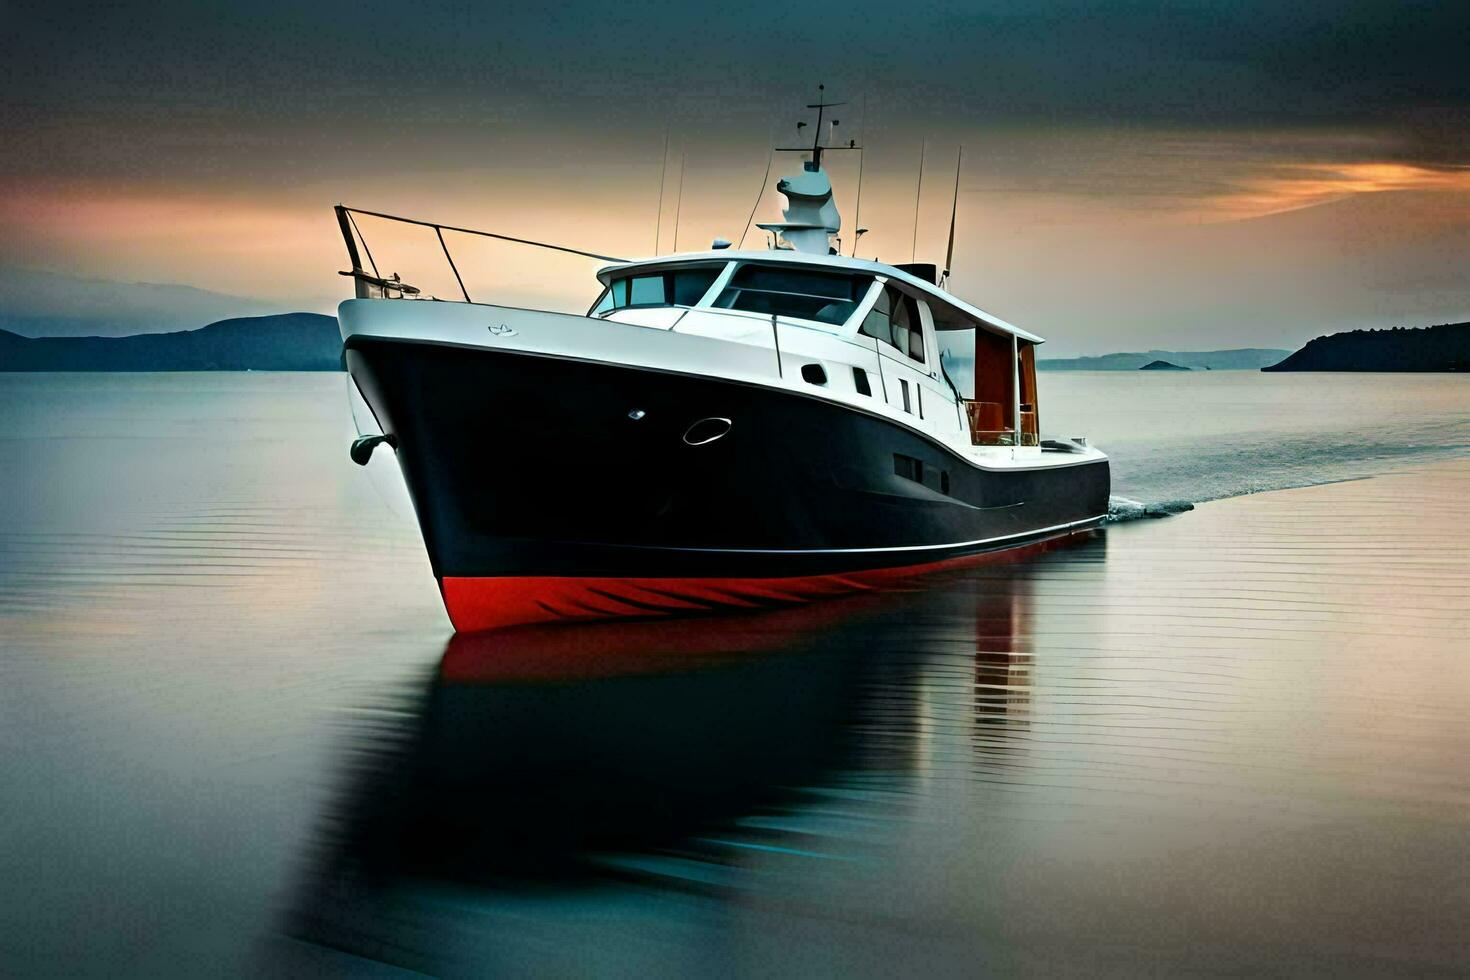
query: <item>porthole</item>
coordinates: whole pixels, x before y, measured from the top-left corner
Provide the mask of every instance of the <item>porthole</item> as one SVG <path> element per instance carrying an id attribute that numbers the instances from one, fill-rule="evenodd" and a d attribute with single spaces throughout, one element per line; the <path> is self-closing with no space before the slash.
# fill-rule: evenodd
<path id="1" fill-rule="evenodd" d="M 811 384 L 823 386 L 827 385 L 827 376 L 822 365 L 815 363 L 810 363 L 802 366 L 801 373 L 804 380 Z"/>

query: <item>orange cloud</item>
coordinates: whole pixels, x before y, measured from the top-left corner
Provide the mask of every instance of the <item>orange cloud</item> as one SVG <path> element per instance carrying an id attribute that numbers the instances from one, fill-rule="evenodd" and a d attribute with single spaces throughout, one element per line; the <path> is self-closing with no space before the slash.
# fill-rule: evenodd
<path id="1" fill-rule="evenodd" d="M 13 230 L 5 258 L 27 265 L 61 266 L 78 273 L 112 279 L 185 282 L 226 292 L 266 297 L 321 291 L 319 278 L 315 279 L 298 266 L 302 250 L 321 251 L 331 246 L 336 232 L 329 210 L 218 196 L 187 194 L 174 195 L 91 184 L 43 184 L 6 187 L 0 195 L 0 223 Z"/>
<path id="2" fill-rule="evenodd" d="M 183 283 L 239 296 L 311 305 L 324 309 L 350 294 L 350 284 L 335 274 L 348 262 L 327 193 L 295 188 L 276 194 L 239 195 L 108 186 L 98 182 L 37 182 L 0 186 L 0 225 L 8 229 L 7 241 L 0 243 L 0 258 L 16 264 L 112 280 Z M 597 188 L 584 189 L 577 200 L 544 201 L 532 194 L 504 202 L 464 187 L 458 208 L 450 195 L 414 195 L 400 207 L 390 192 L 363 193 L 365 201 L 412 215 L 475 224 L 475 214 L 500 213 L 499 231 L 575 244 L 615 242 L 636 226 L 627 214 L 607 214 L 596 204 Z M 595 261 L 560 261 L 557 256 L 450 234 L 450 244 L 475 294 L 510 302 L 550 299 L 571 289 L 577 308 L 596 294 Z M 459 291 L 431 231 L 361 219 L 378 262 L 435 295 L 456 296 Z"/>
<path id="3" fill-rule="evenodd" d="M 1392 162 L 1293 165 L 1274 168 L 1275 173 L 1241 182 L 1237 190 L 1210 201 L 1208 212 L 1214 220 L 1241 220 L 1303 209 L 1343 199 L 1354 195 L 1399 191 L 1470 192 L 1470 168 L 1437 169 Z"/>

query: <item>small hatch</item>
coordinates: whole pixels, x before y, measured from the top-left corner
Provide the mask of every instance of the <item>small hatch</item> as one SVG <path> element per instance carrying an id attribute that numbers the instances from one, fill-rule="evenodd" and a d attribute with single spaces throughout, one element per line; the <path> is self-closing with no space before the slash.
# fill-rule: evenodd
<path id="1" fill-rule="evenodd" d="M 907 455 L 895 453 L 893 457 L 895 474 L 905 479 L 924 485 L 945 495 L 950 495 L 950 477 L 948 471 L 934 466 L 926 466 L 922 460 Z"/>

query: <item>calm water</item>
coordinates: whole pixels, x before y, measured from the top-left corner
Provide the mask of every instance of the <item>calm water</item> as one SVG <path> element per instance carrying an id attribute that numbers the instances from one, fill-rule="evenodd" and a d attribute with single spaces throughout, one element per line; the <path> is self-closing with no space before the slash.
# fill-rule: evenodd
<path id="1" fill-rule="evenodd" d="M 1224 371 L 1179 373 L 1090 372 L 1073 377 L 1043 372 L 1039 379 L 1044 429 L 1059 436 L 1084 435 L 1111 455 L 1115 493 L 1146 502 L 1180 499 L 1194 502 L 1371 475 L 1410 463 L 1463 457 L 1470 452 L 1470 379 L 1463 375 L 1268 374 Z"/>
<path id="2" fill-rule="evenodd" d="M 915 593 L 752 616 L 451 638 L 416 533 L 387 474 L 350 465 L 343 379 L 319 375 L 0 376 L 0 761 L 0 973 L 144 975 L 417 971 L 438 974 L 767 974 L 1463 973 L 1470 968 L 1463 923 L 1470 920 L 1470 576 L 1470 378 L 1281 375 L 1043 375 L 1045 430 L 1087 436 L 1115 455 L 1115 491 L 1140 500 L 1202 499 L 1386 473 L 1375 479 L 1219 501 L 1176 519 L 1131 523 L 1027 562 L 981 567 Z"/>

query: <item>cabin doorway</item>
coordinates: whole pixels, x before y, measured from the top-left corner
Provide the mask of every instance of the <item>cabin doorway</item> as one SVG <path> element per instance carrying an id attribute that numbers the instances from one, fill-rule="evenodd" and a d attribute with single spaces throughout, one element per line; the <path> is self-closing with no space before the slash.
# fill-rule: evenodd
<path id="1" fill-rule="evenodd" d="M 948 379 L 962 399 L 973 446 L 1039 446 L 1039 419 L 1035 365 L 1035 344 L 967 320 L 936 319 L 936 335 L 941 352 L 941 365 Z"/>

